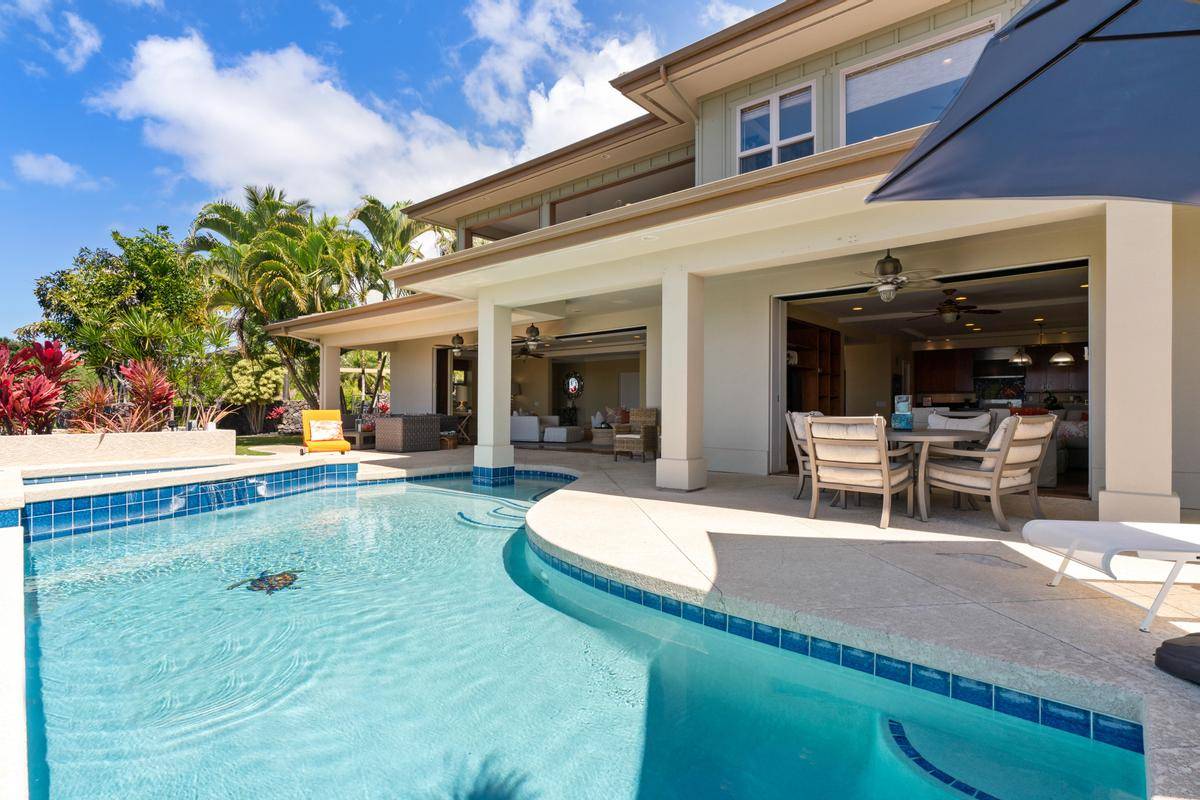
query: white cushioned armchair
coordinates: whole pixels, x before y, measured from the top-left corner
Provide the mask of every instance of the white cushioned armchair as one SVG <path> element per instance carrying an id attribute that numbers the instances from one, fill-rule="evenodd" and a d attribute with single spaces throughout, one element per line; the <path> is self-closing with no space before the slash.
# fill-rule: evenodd
<path id="1" fill-rule="evenodd" d="M 843 507 L 847 506 L 850 492 L 882 495 L 883 504 L 880 527 L 888 528 L 893 494 L 906 491 L 908 513 L 912 515 L 914 481 L 911 444 L 890 449 L 886 434 L 886 426 L 882 417 L 820 417 L 806 416 L 804 422 L 813 482 L 809 518 L 815 518 L 818 510 L 820 490 L 825 489 L 841 491 Z"/>
<path id="2" fill-rule="evenodd" d="M 930 487 L 939 487 L 960 495 L 988 497 L 996 521 L 1001 530 L 1011 530 L 999 500 L 1005 494 L 1029 493 L 1033 516 L 1042 517 L 1038 497 L 1038 481 L 1034 479 L 1038 474 L 1054 436 L 1058 418 L 1048 414 L 1037 416 L 1010 416 L 1000 423 L 985 450 L 962 450 L 931 444 L 927 446 L 928 457 L 922 461 L 920 498 L 922 518 L 927 517 L 926 496 Z"/>

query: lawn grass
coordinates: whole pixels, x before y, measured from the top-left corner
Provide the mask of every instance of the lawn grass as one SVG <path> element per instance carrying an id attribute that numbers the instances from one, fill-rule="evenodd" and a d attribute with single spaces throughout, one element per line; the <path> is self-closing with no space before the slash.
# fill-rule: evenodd
<path id="1" fill-rule="evenodd" d="M 299 446 L 303 443 L 300 435 L 262 434 L 258 435 L 237 436 L 235 451 L 237 455 L 258 456 L 267 456 L 275 454 L 265 451 L 255 450 L 253 446 L 280 445 L 294 445 Z"/>

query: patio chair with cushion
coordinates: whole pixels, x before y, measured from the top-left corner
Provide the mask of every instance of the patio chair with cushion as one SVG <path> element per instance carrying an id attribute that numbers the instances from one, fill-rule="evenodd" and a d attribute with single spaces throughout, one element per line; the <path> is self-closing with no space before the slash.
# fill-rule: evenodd
<path id="1" fill-rule="evenodd" d="M 842 492 L 843 507 L 848 507 L 849 493 L 881 494 L 883 506 L 879 527 L 887 529 L 890 519 L 892 496 L 902 491 L 906 492 L 908 514 L 913 514 L 913 448 L 910 443 L 890 450 L 887 439 L 885 421 L 880 417 L 820 417 L 806 416 L 804 420 L 813 481 L 809 518 L 816 518 L 821 489 L 832 489 Z"/>
<path id="2" fill-rule="evenodd" d="M 639 454 L 645 462 L 647 452 L 657 454 L 658 434 L 658 410 L 652 408 L 630 409 L 630 422 L 613 424 L 613 442 L 614 462 L 621 453 L 627 453 L 632 457 Z"/>
<path id="3" fill-rule="evenodd" d="M 345 453 L 351 450 L 351 444 L 343 437 L 342 418 L 340 410 L 302 410 L 303 452 L 330 452 Z"/>
<path id="4" fill-rule="evenodd" d="M 824 416 L 821 411 L 797 412 L 784 411 L 784 417 L 785 425 L 797 463 L 798 473 L 798 488 L 794 499 L 800 499 L 804 490 L 807 479 L 811 471 L 807 449 L 806 431 L 804 419 L 809 416 Z"/>
<path id="5" fill-rule="evenodd" d="M 974 508 L 972 497 L 976 495 L 988 497 L 996 522 L 1002 531 L 1011 530 L 1001 506 L 1001 495 L 1028 493 L 1034 517 L 1042 517 L 1037 492 L 1037 481 L 1033 479 L 1039 472 L 1057 423 L 1057 418 L 1052 415 L 1035 416 L 1012 416 L 1004 420 L 996 430 L 985 450 L 963 450 L 932 444 L 927 446 L 928 457 L 922 465 L 920 501 L 924 518 L 927 492 L 932 487 L 944 488 L 958 495 L 965 494 Z"/>

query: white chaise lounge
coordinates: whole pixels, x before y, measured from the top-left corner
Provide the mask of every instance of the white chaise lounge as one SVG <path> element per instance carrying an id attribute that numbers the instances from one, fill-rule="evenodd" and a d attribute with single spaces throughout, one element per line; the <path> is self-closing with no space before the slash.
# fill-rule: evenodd
<path id="1" fill-rule="evenodd" d="M 1033 520 L 1024 526 L 1022 534 L 1026 542 L 1063 555 L 1063 561 L 1049 585 L 1057 587 L 1072 559 L 1116 578 L 1111 568 L 1112 558 L 1117 555 L 1132 555 L 1137 557 L 1173 562 L 1173 566 L 1141 625 L 1139 630 L 1146 632 L 1184 565 L 1188 563 L 1200 563 L 1200 525 L 1190 524 Z"/>

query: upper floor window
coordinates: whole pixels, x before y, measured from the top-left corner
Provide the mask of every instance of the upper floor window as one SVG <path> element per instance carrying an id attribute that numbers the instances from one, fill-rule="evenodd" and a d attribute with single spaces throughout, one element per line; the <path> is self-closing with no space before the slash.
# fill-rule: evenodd
<path id="1" fill-rule="evenodd" d="M 966 79 L 993 32 L 994 23 L 897 57 L 893 56 L 847 73 L 845 77 L 845 114 L 844 143 L 849 144 L 928 123 L 937 119 Z"/>
<path id="2" fill-rule="evenodd" d="M 764 99 L 753 101 L 737 109 L 738 140 L 738 172 L 743 173 L 813 154 L 815 147 L 812 104 L 812 86 L 793 88 Z"/>

